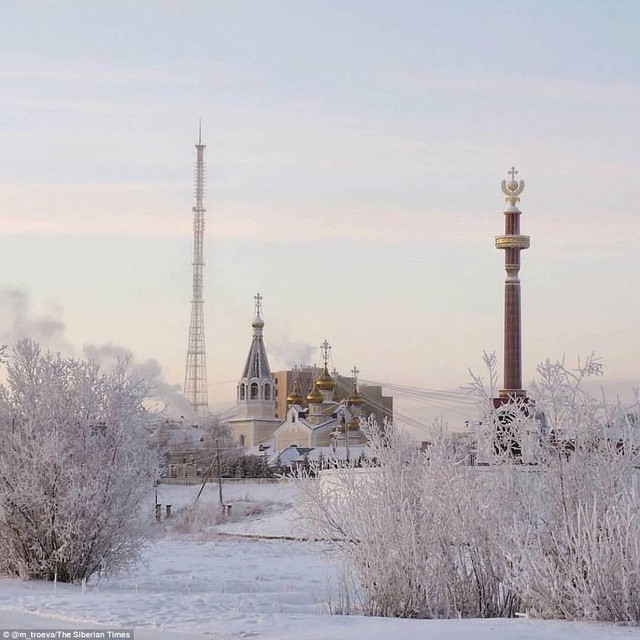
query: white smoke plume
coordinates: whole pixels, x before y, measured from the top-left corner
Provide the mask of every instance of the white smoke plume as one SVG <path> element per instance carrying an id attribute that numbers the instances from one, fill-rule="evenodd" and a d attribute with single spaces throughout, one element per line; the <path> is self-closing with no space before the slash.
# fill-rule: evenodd
<path id="1" fill-rule="evenodd" d="M 0 343 L 10 347 L 22 338 L 30 338 L 36 341 L 45 349 L 56 352 L 60 352 L 67 356 L 74 355 L 75 351 L 73 347 L 65 338 L 65 325 L 61 318 L 62 310 L 56 303 L 49 303 L 49 309 L 43 313 L 36 312 L 33 307 L 29 292 L 18 288 L 5 288 L 0 291 Z"/>
<path id="2" fill-rule="evenodd" d="M 149 388 L 149 399 L 154 409 L 163 410 L 173 417 L 183 417 L 189 421 L 193 416 L 192 408 L 181 392 L 181 386 L 177 384 L 170 384 L 163 379 L 161 366 L 157 360 L 151 358 L 137 364 L 131 351 L 122 346 L 107 343 L 102 345 L 88 344 L 83 346 L 83 357 L 100 365 L 101 369 L 108 371 L 113 370 L 119 362 L 128 361 L 128 367 L 133 377 L 145 380 Z"/>
<path id="3" fill-rule="evenodd" d="M 288 369 L 290 369 L 297 365 L 300 366 L 306 366 L 311 365 L 314 353 L 317 352 L 318 348 L 302 341 L 291 341 L 287 339 L 280 339 L 274 343 L 272 342 L 269 347 L 270 352 Z"/>
<path id="4" fill-rule="evenodd" d="M 45 312 L 40 312 L 34 308 L 29 292 L 16 288 L 0 289 L 0 345 L 5 344 L 10 347 L 22 338 L 30 338 L 38 342 L 43 349 L 69 356 L 77 356 L 77 351 L 65 336 L 66 327 L 62 317 L 62 307 L 51 302 Z M 153 358 L 137 364 L 131 351 L 125 347 L 108 343 L 103 345 L 87 344 L 82 349 L 83 358 L 94 361 L 105 371 L 110 371 L 121 361 L 127 360 L 131 376 L 144 379 L 149 387 L 149 406 L 157 410 L 165 410 L 167 414 L 173 417 L 184 417 L 187 421 L 193 417 L 192 408 L 182 395 L 180 385 L 168 383 L 163 379 L 161 365 Z"/>

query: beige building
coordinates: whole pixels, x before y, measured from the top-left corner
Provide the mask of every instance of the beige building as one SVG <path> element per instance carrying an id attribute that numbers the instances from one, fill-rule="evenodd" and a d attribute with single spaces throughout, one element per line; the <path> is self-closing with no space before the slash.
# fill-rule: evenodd
<path id="1" fill-rule="evenodd" d="M 294 369 L 278 371 L 273 374 L 275 382 L 276 408 L 276 415 L 282 420 L 285 418 L 289 404 L 287 402 L 287 398 L 290 392 L 293 388 L 294 381 L 297 377 L 299 389 L 303 398 L 310 392 L 315 378 L 318 372 L 316 367 L 302 367 Z"/>
<path id="2" fill-rule="evenodd" d="M 318 372 L 316 367 L 303 367 L 298 369 L 278 371 L 273 374 L 275 382 L 276 414 L 282 421 L 287 415 L 289 404 L 287 399 L 293 387 L 294 380 L 297 376 L 300 391 L 304 395 L 310 392 L 315 378 Z M 364 401 L 362 416 L 367 417 L 373 414 L 382 424 L 385 418 L 391 421 L 393 416 L 393 397 L 384 395 L 380 385 L 358 385 L 360 394 Z M 333 378 L 336 384 L 333 399 L 339 402 L 347 399 L 351 393 L 355 380 L 355 375 L 351 377 L 342 376 L 333 371 Z"/>

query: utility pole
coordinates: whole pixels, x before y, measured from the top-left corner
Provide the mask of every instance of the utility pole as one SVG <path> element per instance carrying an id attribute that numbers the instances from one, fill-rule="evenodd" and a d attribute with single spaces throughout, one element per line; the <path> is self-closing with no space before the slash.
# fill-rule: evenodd
<path id="1" fill-rule="evenodd" d="M 222 477 L 221 464 L 220 453 L 219 442 L 218 438 L 215 439 L 216 447 L 217 473 L 218 477 L 219 499 L 220 504 L 222 509 L 223 504 L 222 487 Z"/>

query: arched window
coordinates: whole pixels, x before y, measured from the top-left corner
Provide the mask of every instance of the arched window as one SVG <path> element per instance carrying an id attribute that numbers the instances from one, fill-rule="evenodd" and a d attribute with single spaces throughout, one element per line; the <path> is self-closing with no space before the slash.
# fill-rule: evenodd
<path id="1" fill-rule="evenodd" d="M 271 387 L 269 383 L 266 383 L 264 389 L 264 399 L 266 400 L 270 400 L 271 398 Z"/>
<path id="2" fill-rule="evenodd" d="M 253 400 L 258 399 L 259 395 L 259 387 L 257 382 L 253 382 L 250 386 L 250 399 Z"/>
<path id="3" fill-rule="evenodd" d="M 239 442 L 240 446 L 244 446 L 245 442 L 245 436 L 244 434 L 240 434 L 239 438 Z"/>
<path id="4" fill-rule="evenodd" d="M 246 396 L 246 386 L 243 382 L 240 386 L 239 396 L 241 400 L 244 400 Z"/>

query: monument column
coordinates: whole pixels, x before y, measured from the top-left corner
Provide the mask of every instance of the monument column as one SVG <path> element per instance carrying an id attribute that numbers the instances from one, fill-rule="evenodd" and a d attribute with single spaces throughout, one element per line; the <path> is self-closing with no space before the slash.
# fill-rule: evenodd
<path id="1" fill-rule="evenodd" d="M 516 181 L 515 177 L 518 173 L 513 166 L 508 173 L 512 179 L 502 181 L 501 188 L 509 205 L 505 211 L 505 234 L 495 238 L 495 248 L 505 251 L 505 268 L 507 276 L 505 282 L 504 331 L 504 388 L 499 391 L 500 400 L 504 401 L 510 398 L 525 398 L 526 393 L 522 386 L 521 314 L 521 289 L 519 277 L 520 265 L 520 252 L 530 247 L 530 237 L 520 234 L 520 218 L 521 212 L 516 205 L 524 188 L 524 180 Z"/>

